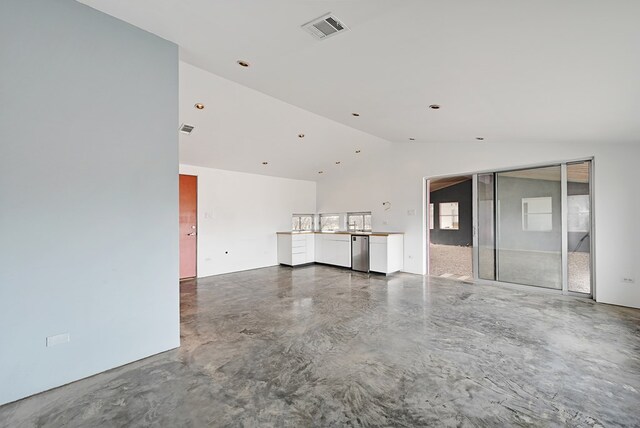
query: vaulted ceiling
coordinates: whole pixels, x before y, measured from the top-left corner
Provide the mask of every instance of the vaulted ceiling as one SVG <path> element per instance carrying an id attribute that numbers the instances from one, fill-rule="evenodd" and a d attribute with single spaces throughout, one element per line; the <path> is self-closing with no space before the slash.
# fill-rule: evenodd
<path id="1" fill-rule="evenodd" d="M 535 1 L 475 0 L 436 1 L 432 0 L 282 0 L 260 1 L 238 0 L 81 0 L 88 5 L 179 44 L 183 61 L 292 105 L 395 144 L 427 144 L 431 142 L 474 143 L 477 137 L 505 144 L 567 142 L 638 142 L 640 129 L 637 113 L 640 109 L 640 24 L 640 2 L 636 0 L 539 0 Z M 318 41 L 301 29 L 301 25 L 330 11 L 348 25 L 349 31 Z M 249 67 L 238 66 L 238 59 L 250 63 Z M 439 111 L 427 108 L 431 104 L 441 105 Z M 239 129 L 237 139 L 247 130 Z"/>

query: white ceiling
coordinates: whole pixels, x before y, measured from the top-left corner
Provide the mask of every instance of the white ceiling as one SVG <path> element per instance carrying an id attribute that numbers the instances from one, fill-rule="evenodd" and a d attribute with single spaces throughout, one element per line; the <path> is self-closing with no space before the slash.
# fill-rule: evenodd
<path id="1" fill-rule="evenodd" d="M 476 135 L 497 143 L 640 142 L 640 78 L 640 0 L 482 0 L 351 0 L 332 1 L 318 0 L 233 0 L 81 0 L 88 5 L 177 43 L 181 48 L 181 60 L 301 108 L 395 143 L 407 143 L 409 137 L 417 138 L 412 144 L 473 142 Z M 319 42 L 300 28 L 303 23 L 331 11 L 351 30 Z M 254 117 L 248 117 L 242 129 L 224 135 L 241 141 L 251 130 Z M 270 127 L 268 131 L 291 131 L 292 121 L 280 116 L 280 125 Z M 182 103 L 188 106 L 199 93 L 194 85 L 186 95 L 193 98 Z M 242 58 L 252 65 L 244 69 L 235 63 Z M 428 110 L 427 106 L 435 103 L 443 106 L 439 111 Z M 265 142 L 256 140 L 250 147 L 261 149 Z M 243 117 L 244 109 L 238 106 L 236 121 Z M 276 140 L 284 135 L 275 133 L 263 136 Z M 362 114 L 357 118 L 351 116 L 352 111 Z"/>
<path id="2" fill-rule="evenodd" d="M 180 62 L 180 117 L 183 122 L 196 126 L 190 135 L 180 135 L 180 162 L 186 164 L 299 179 L 318 180 L 331 175 L 339 168 L 351 168 L 391 145 L 387 141 L 328 119 L 220 77 L 196 67 Z M 193 107 L 197 101 L 206 105 L 202 111 Z M 299 138 L 298 134 L 304 134 L 304 138 Z M 262 165 L 263 160 L 269 165 Z"/>

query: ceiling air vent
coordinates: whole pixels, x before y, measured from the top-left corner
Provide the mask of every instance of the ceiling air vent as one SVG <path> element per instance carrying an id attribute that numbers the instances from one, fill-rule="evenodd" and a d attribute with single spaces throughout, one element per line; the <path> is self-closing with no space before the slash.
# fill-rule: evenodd
<path id="1" fill-rule="evenodd" d="M 302 25 L 302 28 L 318 39 L 320 40 L 347 30 L 349 29 L 336 17 L 330 13 Z"/>
<path id="2" fill-rule="evenodd" d="M 186 124 L 182 124 L 179 129 L 180 132 L 189 135 L 194 130 L 194 126 Z"/>

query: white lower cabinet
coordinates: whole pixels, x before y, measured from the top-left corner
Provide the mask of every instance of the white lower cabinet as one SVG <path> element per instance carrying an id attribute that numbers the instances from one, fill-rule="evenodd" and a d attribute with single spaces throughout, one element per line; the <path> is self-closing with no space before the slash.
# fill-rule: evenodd
<path id="1" fill-rule="evenodd" d="M 315 261 L 319 263 L 326 263 L 326 255 L 324 243 L 324 235 L 319 234 L 315 234 Z"/>
<path id="2" fill-rule="evenodd" d="M 278 263 L 293 266 L 309 263 L 313 263 L 315 260 L 315 254 L 314 233 L 288 234 L 279 234 L 277 235 L 278 239 Z"/>
<path id="3" fill-rule="evenodd" d="M 371 236 L 369 241 L 370 243 L 370 271 L 381 273 L 388 274 L 402 270 L 404 257 L 403 252 L 404 243 L 402 234 L 390 234 L 386 236 Z"/>
<path id="4" fill-rule="evenodd" d="M 373 239 L 379 237 L 371 237 L 369 244 L 370 271 L 382 273 L 387 273 L 387 247 L 386 238 L 380 236 L 381 240 Z"/>
<path id="5" fill-rule="evenodd" d="M 351 235 L 340 233 L 333 234 L 329 233 L 278 233 L 278 263 L 291 266 L 295 266 L 314 262 L 350 268 L 351 264 Z M 391 234 L 383 236 L 371 235 L 369 241 L 370 271 L 387 274 L 403 270 L 403 234 Z"/>
<path id="6" fill-rule="evenodd" d="M 334 235 L 328 235 L 324 236 L 325 240 L 325 244 L 329 250 L 330 258 L 328 264 L 345 267 L 351 267 L 351 235 L 345 234 L 338 234 Z"/>
<path id="7" fill-rule="evenodd" d="M 351 267 L 351 251 L 350 234 L 315 234 L 315 262 L 345 267 Z"/>

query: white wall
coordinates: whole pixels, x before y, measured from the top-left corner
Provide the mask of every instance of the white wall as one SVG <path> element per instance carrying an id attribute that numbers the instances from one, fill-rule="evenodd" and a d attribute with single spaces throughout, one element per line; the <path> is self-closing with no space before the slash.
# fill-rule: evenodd
<path id="1" fill-rule="evenodd" d="M 178 53 L 177 46 L 71 0 L 3 0 L 0 4 L 0 192 L 0 324 L 3 330 L 0 352 L 0 404 L 5 403 L 179 346 L 178 237 L 178 137 Z M 45 337 L 69 332 L 70 342 L 46 348 Z"/>
<path id="2" fill-rule="evenodd" d="M 498 144 L 487 141 L 474 144 L 399 144 L 370 164 L 348 170 L 337 171 L 321 179 L 318 184 L 318 211 L 325 212 L 372 210 L 373 230 L 405 231 L 405 272 L 425 274 L 424 201 L 423 177 L 431 177 L 589 157 L 595 156 L 595 197 L 596 295 L 597 301 L 627 306 L 640 307 L 640 280 L 638 266 L 640 258 L 640 223 L 637 218 L 640 207 L 640 189 L 637 185 L 637 160 L 640 156 L 640 144 L 618 144 L 604 143 L 596 145 L 575 144 L 525 145 Z M 636 278 L 635 285 L 621 282 L 624 275 Z M 387 212 L 382 206 L 382 201 L 390 201 L 393 207 Z M 409 210 L 415 210 L 416 215 L 409 215 Z"/>
<path id="3" fill-rule="evenodd" d="M 277 265 L 277 231 L 291 231 L 291 213 L 316 213 L 316 182 L 281 178 L 185 165 L 180 165 L 180 174 L 196 175 L 198 179 L 198 240 L 197 273 L 199 277 Z"/>

